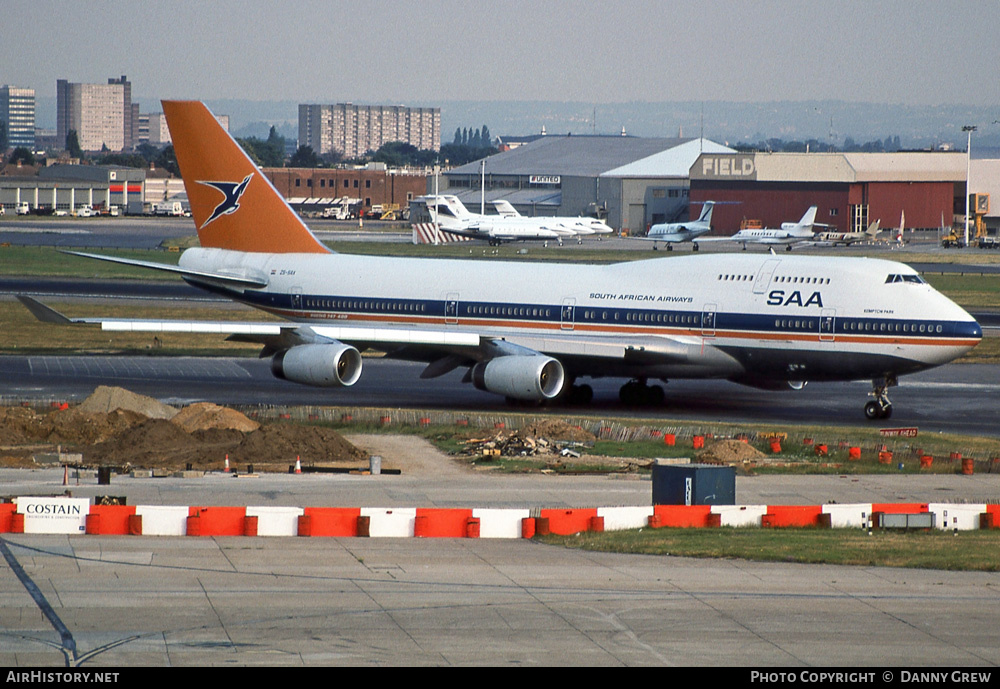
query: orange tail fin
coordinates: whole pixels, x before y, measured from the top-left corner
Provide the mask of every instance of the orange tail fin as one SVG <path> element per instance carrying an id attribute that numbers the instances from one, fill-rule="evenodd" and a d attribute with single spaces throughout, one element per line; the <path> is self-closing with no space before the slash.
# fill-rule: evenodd
<path id="1" fill-rule="evenodd" d="M 223 128 L 203 103 L 194 101 L 163 101 L 162 105 L 202 246 L 248 252 L 281 253 L 329 253 L 328 249 L 319 242 L 243 150 Z"/>

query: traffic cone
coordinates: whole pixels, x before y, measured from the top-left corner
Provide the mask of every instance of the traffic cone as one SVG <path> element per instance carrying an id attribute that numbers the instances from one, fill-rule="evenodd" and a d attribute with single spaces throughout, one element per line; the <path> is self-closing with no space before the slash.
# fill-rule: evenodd
<path id="1" fill-rule="evenodd" d="M 224 469 L 224 473 L 230 473 L 230 467 L 228 454 L 226 454 L 225 457 Z"/>
<path id="2" fill-rule="evenodd" d="M 301 469 L 301 465 L 299 456 L 298 455 L 296 459 L 295 470 L 294 474 L 300 474 L 302 473 Z"/>

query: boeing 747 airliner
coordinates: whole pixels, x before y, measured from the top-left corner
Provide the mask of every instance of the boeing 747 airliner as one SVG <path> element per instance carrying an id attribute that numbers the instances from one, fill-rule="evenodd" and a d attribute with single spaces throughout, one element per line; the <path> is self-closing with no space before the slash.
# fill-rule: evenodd
<path id="1" fill-rule="evenodd" d="M 351 386 L 362 376 L 362 350 L 371 347 L 397 358 L 427 362 L 421 377 L 432 378 L 463 367 L 473 385 L 516 401 L 587 400 L 594 394 L 583 379 L 609 377 L 625 379 L 619 397 L 629 405 L 661 402 L 664 389 L 648 382 L 676 378 L 716 378 L 769 389 L 798 388 L 810 381 L 872 380 L 872 398 L 864 407 L 867 418 L 887 418 L 892 410 L 886 391 L 899 376 L 947 363 L 973 348 L 982 338 L 981 328 L 968 313 L 931 287 L 909 266 L 881 259 L 731 254 L 652 259 L 608 265 L 572 265 L 338 255 L 320 243 L 204 105 L 198 102 L 163 102 L 201 246 L 185 250 L 177 267 L 142 261 L 97 257 L 176 273 L 191 284 L 286 318 L 288 323 L 244 323 L 69 319 L 26 297 L 21 299 L 43 321 L 99 323 L 107 330 L 220 332 L 233 339 L 261 343 L 277 377 L 313 386 Z"/>

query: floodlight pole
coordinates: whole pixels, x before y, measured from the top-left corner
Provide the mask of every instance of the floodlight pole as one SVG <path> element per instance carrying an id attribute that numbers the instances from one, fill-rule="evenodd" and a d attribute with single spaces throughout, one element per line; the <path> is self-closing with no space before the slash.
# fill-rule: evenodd
<path id="1" fill-rule="evenodd" d="M 486 162 L 485 157 L 481 162 L 481 215 L 485 215 L 485 170 Z"/>
<path id="2" fill-rule="evenodd" d="M 977 126 L 973 125 L 967 125 L 962 127 L 962 131 L 967 132 L 967 171 L 965 197 L 965 216 L 964 239 L 964 246 L 969 247 L 969 229 L 970 207 L 969 197 L 970 193 L 971 159 L 971 133 L 977 130 Z"/>

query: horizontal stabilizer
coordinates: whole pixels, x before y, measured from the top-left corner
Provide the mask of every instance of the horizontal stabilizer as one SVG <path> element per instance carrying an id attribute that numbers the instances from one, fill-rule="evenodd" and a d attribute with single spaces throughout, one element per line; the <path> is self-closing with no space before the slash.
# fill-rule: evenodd
<path id="1" fill-rule="evenodd" d="M 172 273 L 197 281 L 220 283 L 235 287 L 254 288 L 261 288 L 267 286 L 267 280 L 263 277 L 231 275 L 192 270 L 177 266 L 153 262 L 74 251 L 60 250 L 61 253 L 126 265 Z"/>

